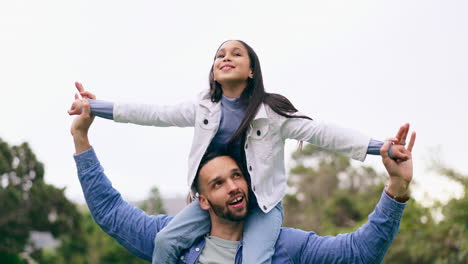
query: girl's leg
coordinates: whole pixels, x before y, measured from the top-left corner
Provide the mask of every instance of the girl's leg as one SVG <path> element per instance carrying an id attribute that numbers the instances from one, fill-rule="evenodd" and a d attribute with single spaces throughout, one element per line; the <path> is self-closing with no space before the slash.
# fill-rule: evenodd
<path id="1" fill-rule="evenodd" d="M 283 208 L 280 201 L 269 213 L 265 214 L 258 206 L 254 206 L 250 211 L 244 228 L 243 239 L 243 252 L 242 263 L 251 264 L 270 264 L 273 256 L 277 239 L 279 235 L 283 220 Z"/>
<path id="2" fill-rule="evenodd" d="M 195 200 L 174 217 L 168 225 L 160 232 L 156 236 L 152 263 L 165 264 L 177 263 L 182 251 L 191 247 L 196 240 L 198 238 L 206 234 L 210 231 L 210 226 L 209 215 L 207 211 L 200 208 L 199 202 Z"/>

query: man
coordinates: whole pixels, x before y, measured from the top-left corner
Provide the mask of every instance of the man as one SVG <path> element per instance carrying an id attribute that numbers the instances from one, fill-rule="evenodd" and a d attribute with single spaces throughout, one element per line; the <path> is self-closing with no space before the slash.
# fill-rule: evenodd
<path id="1" fill-rule="evenodd" d="M 276 244 L 272 263 L 378 263 L 382 260 L 396 235 L 407 198 L 408 186 L 412 178 L 412 164 L 411 151 L 415 141 L 415 136 L 413 132 L 406 151 L 409 157 L 407 161 L 395 161 L 388 157 L 390 142 L 386 142 L 381 149 L 383 162 L 390 176 L 388 184 L 374 211 L 370 214 L 368 222 L 353 233 L 322 237 L 310 232 L 289 228 L 282 228 Z M 245 218 L 248 214 L 249 187 L 239 167 L 231 157 L 222 155 L 213 155 L 205 158 L 200 165 L 197 175 L 196 185 L 200 206 L 209 212 L 211 223 L 211 231 L 180 256 L 180 263 L 242 263 L 242 238 Z M 157 250 L 154 246 L 154 241 L 159 232 L 171 221 L 172 217 L 164 215 L 149 216 L 139 209 L 125 202 L 107 179 L 88 139 L 88 130 L 93 120 L 88 102 L 84 99 L 82 113 L 74 121 L 71 128 L 76 150 L 75 158 L 79 177 L 88 206 L 95 220 L 101 228 L 134 254 L 146 260 L 156 262 L 152 257 Z M 404 125 L 400 130 L 404 136 L 400 138 L 400 145 L 404 143 L 410 125 Z"/>

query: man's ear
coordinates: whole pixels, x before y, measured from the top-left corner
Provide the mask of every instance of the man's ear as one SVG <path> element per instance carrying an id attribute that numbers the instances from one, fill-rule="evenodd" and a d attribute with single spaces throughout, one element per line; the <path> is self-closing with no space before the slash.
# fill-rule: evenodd
<path id="1" fill-rule="evenodd" d="M 204 210 L 209 210 L 211 208 L 210 204 L 207 199 L 204 195 L 199 194 L 198 198 L 199 200 L 200 207 Z"/>

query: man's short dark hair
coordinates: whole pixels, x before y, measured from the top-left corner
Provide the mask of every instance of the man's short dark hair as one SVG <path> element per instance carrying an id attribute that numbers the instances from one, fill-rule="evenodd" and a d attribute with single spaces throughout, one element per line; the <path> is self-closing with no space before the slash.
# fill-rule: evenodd
<path id="1" fill-rule="evenodd" d="M 226 156 L 232 158 L 240 168 L 239 163 L 229 152 L 223 151 L 213 151 L 215 152 L 210 152 L 205 154 L 202 158 L 197 170 L 196 175 L 192 184 L 192 191 L 194 194 L 198 193 L 202 193 L 202 189 L 200 184 L 199 183 L 199 175 L 202 168 L 210 161 L 214 159 L 219 157 Z"/>

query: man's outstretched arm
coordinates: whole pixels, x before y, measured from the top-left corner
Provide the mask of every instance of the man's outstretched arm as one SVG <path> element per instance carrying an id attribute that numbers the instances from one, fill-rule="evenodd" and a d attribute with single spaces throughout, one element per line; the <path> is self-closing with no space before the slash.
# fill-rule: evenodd
<path id="1" fill-rule="evenodd" d="M 391 159 L 388 155 L 388 150 L 390 146 L 389 140 L 382 146 L 381 151 L 382 159 L 389 176 L 388 184 L 380 200 L 375 209 L 369 216 L 368 222 L 356 231 L 348 234 L 341 234 L 335 237 L 331 236 L 322 237 L 312 233 L 307 233 L 297 230 L 286 230 L 285 237 L 299 239 L 302 237 L 301 249 L 296 248 L 297 257 L 298 262 L 303 263 L 380 263 L 385 255 L 398 231 L 401 218 L 406 204 L 397 201 L 391 197 L 403 198 L 407 196 L 409 183 L 412 181 L 413 172 L 411 151 L 415 141 L 415 133 L 413 133 L 407 148 L 404 150 L 409 158 L 405 161 Z M 404 136 L 399 139 L 401 144 L 405 144 L 406 136 L 410 126 L 406 124 L 401 128 L 405 131 Z"/>
<path id="2" fill-rule="evenodd" d="M 157 233 L 170 221 L 171 217 L 165 216 L 147 216 L 144 211 L 129 204 L 123 200 L 119 192 L 113 188 L 111 183 L 104 173 L 104 170 L 100 164 L 94 151 L 89 142 L 88 135 L 89 128 L 94 118 L 90 114 L 89 104 L 83 101 L 83 112 L 74 121 L 72 125 L 71 132 L 74 140 L 76 153 L 74 157 L 78 171 L 79 178 L 87 204 L 95 221 L 104 231 L 113 237 L 121 244 L 134 254 L 146 260 L 151 261 L 154 245 L 154 240 Z"/>

